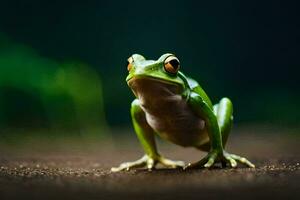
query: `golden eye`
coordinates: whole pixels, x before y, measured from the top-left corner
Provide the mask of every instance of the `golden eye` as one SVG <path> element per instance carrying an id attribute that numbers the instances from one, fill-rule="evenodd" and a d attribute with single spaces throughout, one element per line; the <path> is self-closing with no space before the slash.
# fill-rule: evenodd
<path id="1" fill-rule="evenodd" d="M 179 61 L 177 57 L 176 59 L 176 57 L 172 55 L 172 56 L 167 57 L 164 62 L 164 69 L 168 72 L 172 74 L 176 74 L 179 70 L 180 66 L 180 62 Z"/>
<path id="2" fill-rule="evenodd" d="M 133 60 L 132 56 L 131 58 L 130 56 L 127 60 L 127 70 L 130 71 L 131 70 L 133 65 L 132 66 Z"/>

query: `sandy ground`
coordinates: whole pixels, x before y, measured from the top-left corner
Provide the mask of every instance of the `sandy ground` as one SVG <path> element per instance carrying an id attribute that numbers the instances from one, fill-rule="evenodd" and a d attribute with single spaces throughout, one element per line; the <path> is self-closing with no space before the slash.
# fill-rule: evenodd
<path id="1" fill-rule="evenodd" d="M 286 133 L 276 130 L 267 130 L 245 129 L 235 131 L 234 135 L 229 138 L 228 151 L 245 156 L 256 164 L 256 169 L 245 168 L 241 166 L 237 169 L 220 169 L 219 167 L 209 170 L 200 169 L 187 171 L 166 169 L 160 168 L 152 172 L 142 169 L 118 173 L 111 173 L 109 169 L 113 166 L 117 166 L 120 162 L 134 160 L 142 156 L 142 151 L 134 135 L 120 137 L 115 137 L 103 140 L 92 139 L 70 140 L 66 138 L 57 140 L 25 140 L 23 144 L 18 143 L 2 142 L 0 146 L 1 153 L 0 158 L 0 199 L 116 199 L 205 199 L 209 198 L 236 199 L 300 199 L 300 167 L 299 134 Z M 158 145 L 161 153 L 169 158 L 183 160 L 187 162 L 197 161 L 206 154 L 193 149 L 185 149 L 159 140 Z"/>

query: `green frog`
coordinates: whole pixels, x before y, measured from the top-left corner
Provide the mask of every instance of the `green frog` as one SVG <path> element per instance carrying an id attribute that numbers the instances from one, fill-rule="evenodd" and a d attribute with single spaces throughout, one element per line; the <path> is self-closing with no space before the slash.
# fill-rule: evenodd
<path id="1" fill-rule="evenodd" d="M 233 106 L 231 100 L 225 97 L 220 100 L 217 104 L 213 105 L 210 99 L 198 82 L 179 71 L 181 67 L 179 59 L 173 54 L 168 53 L 163 55 L 157 60 L 147 60 L 141 55 L 135 54 L 128 58 L 127 68 L 129 73 L 126 79 L 128 86 L 130 87 L 136 98 L 131 105 L 131 115 L 134 129 L 146 155 L 141 158 L 132 162 L 126 162 L 117 167 L 111 168 L 111 171 L 116 172 L 141 167 L 145 167 L 151 170 L 159 163 L 168 168 L 176 168 L 180 167 L 185 169 L 202 168 L 211 168 L 215 163 L 220 162 L 223 167 L 229 166 L 235 168 L 239 162 L 251 168 L 256 167 L 250 161 L 241 156 L 229 153 L 224 150 L 233 122 Z M 159 136 L 163 139 L 184 147 L 193 147 L 209 153 L 199 161 L 192 164 L 185 165 L 184 161 L 175 161 L 165 158 L 158 152 L 155 141 L 155 135 Z"/>

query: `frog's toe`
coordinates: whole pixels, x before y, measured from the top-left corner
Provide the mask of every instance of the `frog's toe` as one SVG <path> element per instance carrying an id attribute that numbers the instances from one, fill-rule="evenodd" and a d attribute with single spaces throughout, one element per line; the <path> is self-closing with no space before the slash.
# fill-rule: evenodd
<path id="1" fill-rule="evenodd" d="M 205 162 L 207 163 L 203 165 L 205 166 L 203 167 L 208 168 L 212 167 L 215 162 L 215 158 L 214 157 L 210 157 L 212 158 L 209 158 L 207 162 Z"/>
<path id="2" fill-rule="evenodd" d="M 237 162 L 230 156 L 225 156 L 226 161 L 229 163 L 232 168 L 238 167 L 237 166 Z"/>
<path id="3" fill-rule="evenodd" d="M 111 172 L 130 171 L 129 170 L 134 168 L 143 167 L 147 165 L 147 166 L 149 170 L 150 164 L 149 160 L 148 162 L 148 158 L 147 156 L 143 156 L 142 158 L 136 161 L 130 162 L 125 162 L 119 165 L 121 166 L 117 167 L 113 167 L 111 168 Z"/>
<path id="4" fill-rule="evenodd" d="M 230 154 L 233 159 L 251 168 L 255 168 L 255 165 L 249 161 L 249 160 L 245 158 L 234 154 Z"/>
<path id="5" fill-rule="evenodd" d="M 149 160 L 148 158 L 146 162 L 147 168 L 150 172 L 151 171 L 154 169 L 157 162 L 153 159 L 152 158 L 149 158 Z"/>
<path id="6" fill-rule="evenodd" d="M 170 168 L 184 168 L 185 164 L 183 161 L 175 161 L 161 157 L 159 160 L 160 163 L 164 166 Z"/>
<path id="7" fill-rule="evenodd" d="M 255 165 L 245 158 L 237 155 L 228 153 L 224 151 L 223 154 L 223 160 L 227 162 L 225 163 L 229 163 L 232 168 L 238 167 L 237 166 L 237 162 L 239 162 L 251 168 L 255 168 Z M 225 164 L 224 166 L 226 166 Z"/>
<path id="8" fill-rule="evenodd" d="M 154 169 L 155 169 L 156 165 L 159 163 L 166 167 L 171 168 L 175 168 L 182 167 L 182 169 L 185 165 L 186 164 L 182 161 L 174 161 L 160 156 L 152 158 L 146 155 L 140 159 L 136 161 L 132 162 L 128 162 L 122 163 L 119 167 L 115 167 L 111 168 L 111 170 L 112 172 L 127 171 L 131 169 L 141 167 L 145 167 L 150 171 Z"/>

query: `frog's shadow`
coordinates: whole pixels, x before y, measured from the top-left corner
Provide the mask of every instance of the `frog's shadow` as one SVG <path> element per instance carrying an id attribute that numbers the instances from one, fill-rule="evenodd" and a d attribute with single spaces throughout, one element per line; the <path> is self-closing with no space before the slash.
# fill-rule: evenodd
<path id="1" fill-rule="evenodd" d="M 219 166 L 214 166 L 209 169 L 203 168 L 195 168 L 191 169 L 175 168 L 176 169 L 168 168 L 157 168 L 150 170 L 149 170 L 145 168 L 139 169 L 135 169 L 135 172 L 138 173 L 168 173 L 170 174 L 175 173 L 173 174 L 184 173 L 198 172 L 207 171 L 217 171 L 229 169 L 230 168 L 223 168 Z"/>

